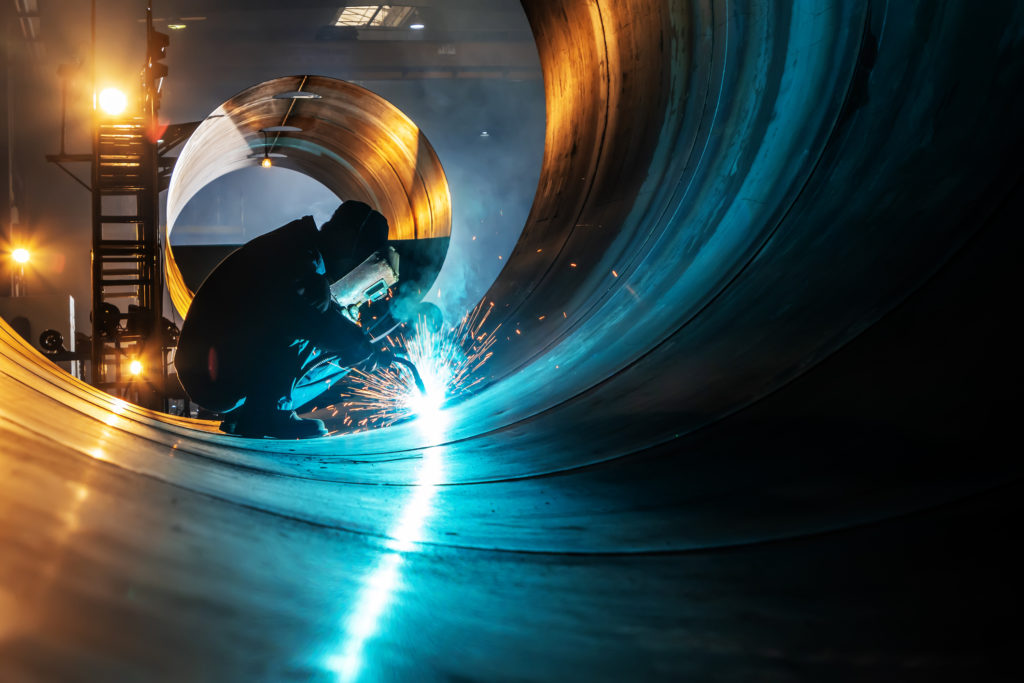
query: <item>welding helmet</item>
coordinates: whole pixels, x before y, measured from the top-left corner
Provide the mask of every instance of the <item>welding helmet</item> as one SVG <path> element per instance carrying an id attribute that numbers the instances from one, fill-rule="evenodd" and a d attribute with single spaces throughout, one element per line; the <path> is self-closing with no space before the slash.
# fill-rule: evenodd
<path id="1" fill-rule="evenodd" d="M 320 231 L 320 250 L 323 257 L 327 276 L 331 282 L 336 282 L 364 261 L 372 254 L 387 247 L 388 225 L 385 217 L 363 202 L 350 200 L 342 203 L 327 222 L 322 225 Z"/>
<path id="2" fill-rule="evenodd" d="M 359 321 L 359 309 L 363 304 L 376 302 L 385 299 L 399 278 L 399 256 L 393 247 L 387 247 L 373 252 L 359 265 L 331 284 L 330 289 L 333 298 L 353 321 Z"/>

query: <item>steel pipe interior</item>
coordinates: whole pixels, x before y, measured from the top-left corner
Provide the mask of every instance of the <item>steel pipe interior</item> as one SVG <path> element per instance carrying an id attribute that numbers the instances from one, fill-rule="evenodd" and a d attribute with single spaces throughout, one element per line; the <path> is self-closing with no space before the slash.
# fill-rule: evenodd
<path id="1" fill-rule="evenodd" d="M 959 69 L 997 65 L 998 40 L 986 51 L 964 45 L 985 29 L 954 11 L 933 14 L 923 25 L 915 13 L 889 6 L 882 17 L 870 2 L 817 6 L 813 3 L 635 3 L 526 4 L 546 73 L 548 127 L 544 164 L 533 209 L 513 257 L 487 296 L 505 333 L 482 392 L 453 408 L 443 484 L 516 479 L 608 462 L 674 441 L 765 396 L 846 343 L 917 287 L 970 236 L 971 209 L 989 190 L 989 179 L 970 170 L 999 158 L 998 151 L 967 143 L 978 130 L 1004 130 L 1016 109 L 991 109 L 983 103 L 1004 88 L 1009 79 L 998 71 L 944 96 L 935 81 L 956 57 Z M 325 499 L 344 495 L 337 482 L 413 483 L 417 477 L 415 454 L 436 445 L 411 426 L 309 443 L 244 442 L 213 433 L 212 426 L 125 407 L 112 425 L 94 421 L 116 403 L 37 360 L 7 331 L 6 365 L 61 410 L 91 426 L 68 433 L 71 445 L 99 429 L 114 453 L 104 459 L 230 500 L 324 523 L 385 533 L 368 516 L 222 480 L 210 474 L 223 464 L 246 465 L 252 473 L 302 474 L 287 486 L 323 487 Z M 231 115 L 212 117 L 185 150 L 169 202 L 169 226 L 182 205 L 208 181 L 247 162 L 260 129 L 278 123 L 290 100 L 273 100 L 272 93 L 297 89 L 297 79 L 281 79 L 240 94 Z M 424 211 L 397 211 L 399 232 L 442 234 L 450 227 L 439 167 L 432 157 L 420 185 Z M 341 195 L 372 196 L 353 176 L 320 174 L 316 155 L 295 146 L 283 162 L 325 181 Z M 910 52 L 922 31 L 941 37 L 946 49 Z M 584 536 L 568 541 L 588 550 L 617 549 L 617 543 Z M 532 547 L 533 541 L 491 538 L 483 545 Z M 402 153 L 427 145 L 413 128 Z M 935 191 L 937 186 L 957 189 L 955 207 Z M 876 278 L 880 264 L 895 262 L 900 268 Z M 320 455 L 345 454 L 322 470 Z M 974 116 L 978 125 L 966 130 L 959 116 Z M 315 120 L 296 115 L 295 123 L 315 129 Z M 154 455 L 173 444 L 175 460 Z M 923 152 L 918 139 L 926 132 L 932 142 Z M 916 107 L 894 119 L 912 97 Z M 935 119 L 939 105 L 953 114 Z M 372 198 L 398 194 L 392 187 Z"/>
<path id="2" fill-rule="evenodd" d="M 124 404 L 62 374 L 3 326 L 0 353 L 0 438 L 26 472 L 21 495 L 55 484 L 25 463 L 33 451 L 70 486 L 101 487 L 103 504 L 176 515 L 161 485 L 211 518 L 208 534 L 214 541 L 251 522 L 279 530 L 283 547 L 342 553 L 370 565 L 390 551 L 440 594 L 397 600 L 410 608 L 408 624 L 425 624 L 433 601 L 456 581 L 474 596 L 474 624 L 489 610 L 514 609 L 481 576 L 488 562 L 514 577 L 512 551 L 592 558 L 558 574 L 566 583 L 522 588 L 553 599 L 570 619 L 574 605 L 605 605 L 611 622 L 565 623 L 587 635 L 559 660 L 533 640 L 517 642 L 551 673 L 605 662 L 598 678 L 624 673 L 612 660 L 647 641 L 651 676 L 693 673 L 679 655 L 694 648 L 615 630 L 641 619 L 629 610 L 684 610 L 687 598 L 674 590 L 677 553 L 806 536 L 929 509 L 1018 480 L 1019 468 L 986 445 L 958 457 L 997 421 L 978 407 L 979 379 L 1010 355 L 997 317 L 979 315 L 977 301 L 1007 302 L 1003 280 L 1019 205 L 1024 13 L 1019 2 L 946 2 L 685 0 L 524 0 L 543 66 L 547 101 L 546 148 L 534 206 L 512 257 L 484 300 L 502 333 L 480 392 L 450 408 L 445 431 L 425 432 L 414 423 L 332 439 L 297 442 L 247 441 L 216 433 L 214 424 L 157 414 Z M 171 187 L 171 216 L 205 183 L 243 162 L 258 129 L 277 124 L 287 101 L 266 99 L 277 83 L 238 96 L 251 104 L 209 122 L 182 157 L 190 181 Z M 396 224 L 411 234 L 446 234 L 448 204 L 431 161 L 412 207 L 395 203 Z M 319 179 L 341 196 L 395 198 L 398 190 L 361 186 L 351 178 L 377 177 L 369 171 L 327 182 L 315 154 L 296 145 L 286 163 Z M 471 635 L 443 617 L 435 628 L 477 641 L 513 677 L 532 674 L 506 656 L 489 625 Z M 627 597 L 615 606 L 583 587 L 626 576 L 630 566 L 652 590 L 617 584 Z M 474 677 L 498 675 L 491 664 L 469 657 L 446 671 Z M 407 633 L 382 642 L 409 644 L 408 662 L 431 657 L 424 644 Z M 291 644 L 252 635 L 272 657 L 294 655 Z M 106 529 L 132 548 L 151 548 L 152 538 Z M 205 561 L 165 547 L 152 552 L 198 568 Z M 318 633 L 308 613 L 287 612 L 299 633 Z M 153 570 L 157 587 L 186 580 L 173 568 Z M 361 581 L 347 577 L 337 590 L 359 605 Z M 263 558 L 247 528 L 231 544 Z M 312 603 L 331 590 L 325 587 L 294 589 Z M 253 585 L 272 585 L 250 566 L 242 572 Z M 102 568 L 118 577 L 127 569 L 112 558 Z M 405 153 L 427 144 L 411 130 Z M 316 132 L 316 119 L 295 123 Z"/>

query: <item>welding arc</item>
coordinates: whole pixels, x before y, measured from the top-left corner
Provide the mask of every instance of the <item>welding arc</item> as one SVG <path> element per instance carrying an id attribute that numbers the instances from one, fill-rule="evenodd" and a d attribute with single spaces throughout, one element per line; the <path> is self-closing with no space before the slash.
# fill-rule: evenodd
<path id="1" fill-rule="evenodd" d="M 406 359 L 396 356 L 393 360 L 394 362 L 399 363 L 406 367 L 411 373 L 414 381 L 421 394 L 425 396 L 427 395 L 426 387 L 416 366 L 414 363 Z"/>

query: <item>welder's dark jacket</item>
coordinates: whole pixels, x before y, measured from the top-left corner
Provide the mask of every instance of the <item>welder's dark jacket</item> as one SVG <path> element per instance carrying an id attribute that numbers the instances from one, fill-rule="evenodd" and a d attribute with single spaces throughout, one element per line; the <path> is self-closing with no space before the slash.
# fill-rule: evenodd
<path id="1" fill-rule="evenodd" d="M 330 355 L 338 363 L 351 366 L 367 360 L 373 349 L 360 328 L 343 316 L 340 306 L 332 299 L 318 242 L 318 229 L 312 217 L 306 216 L 253 240 L 228 256 L 204 281 L 193 299 L 181 331 L 174 362 L 182 385 L 194 401 L 209 410 L 228 411 L 271 374 L 287 374 L 293 369 L 288 366 L 297 344 L 307 342 Z"/>

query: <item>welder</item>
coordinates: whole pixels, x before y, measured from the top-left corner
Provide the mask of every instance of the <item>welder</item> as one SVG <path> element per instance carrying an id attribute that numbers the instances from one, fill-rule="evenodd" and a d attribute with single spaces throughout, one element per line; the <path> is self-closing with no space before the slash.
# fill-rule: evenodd
<path id="1" fill-rule="evenodd" d="M 320 230 L 309 215 L 248 242 L 221 262 L 199 287 L 183 324 L 174 362 L 183 387 L 195 404 L 222 414 L 221 431 L 248 437 L 307 438 L 326 435 L 322 420 L 300 418 L 294 410 L 327 391 L 354 367 L 369 372 L 394 358 L 374 345 L 343 304 L 332 295 L 332 284 L 352 281 L 362 263 L 387 250 L 388 223 L 384 216 L 361 201 L 344 201 Z"/>

